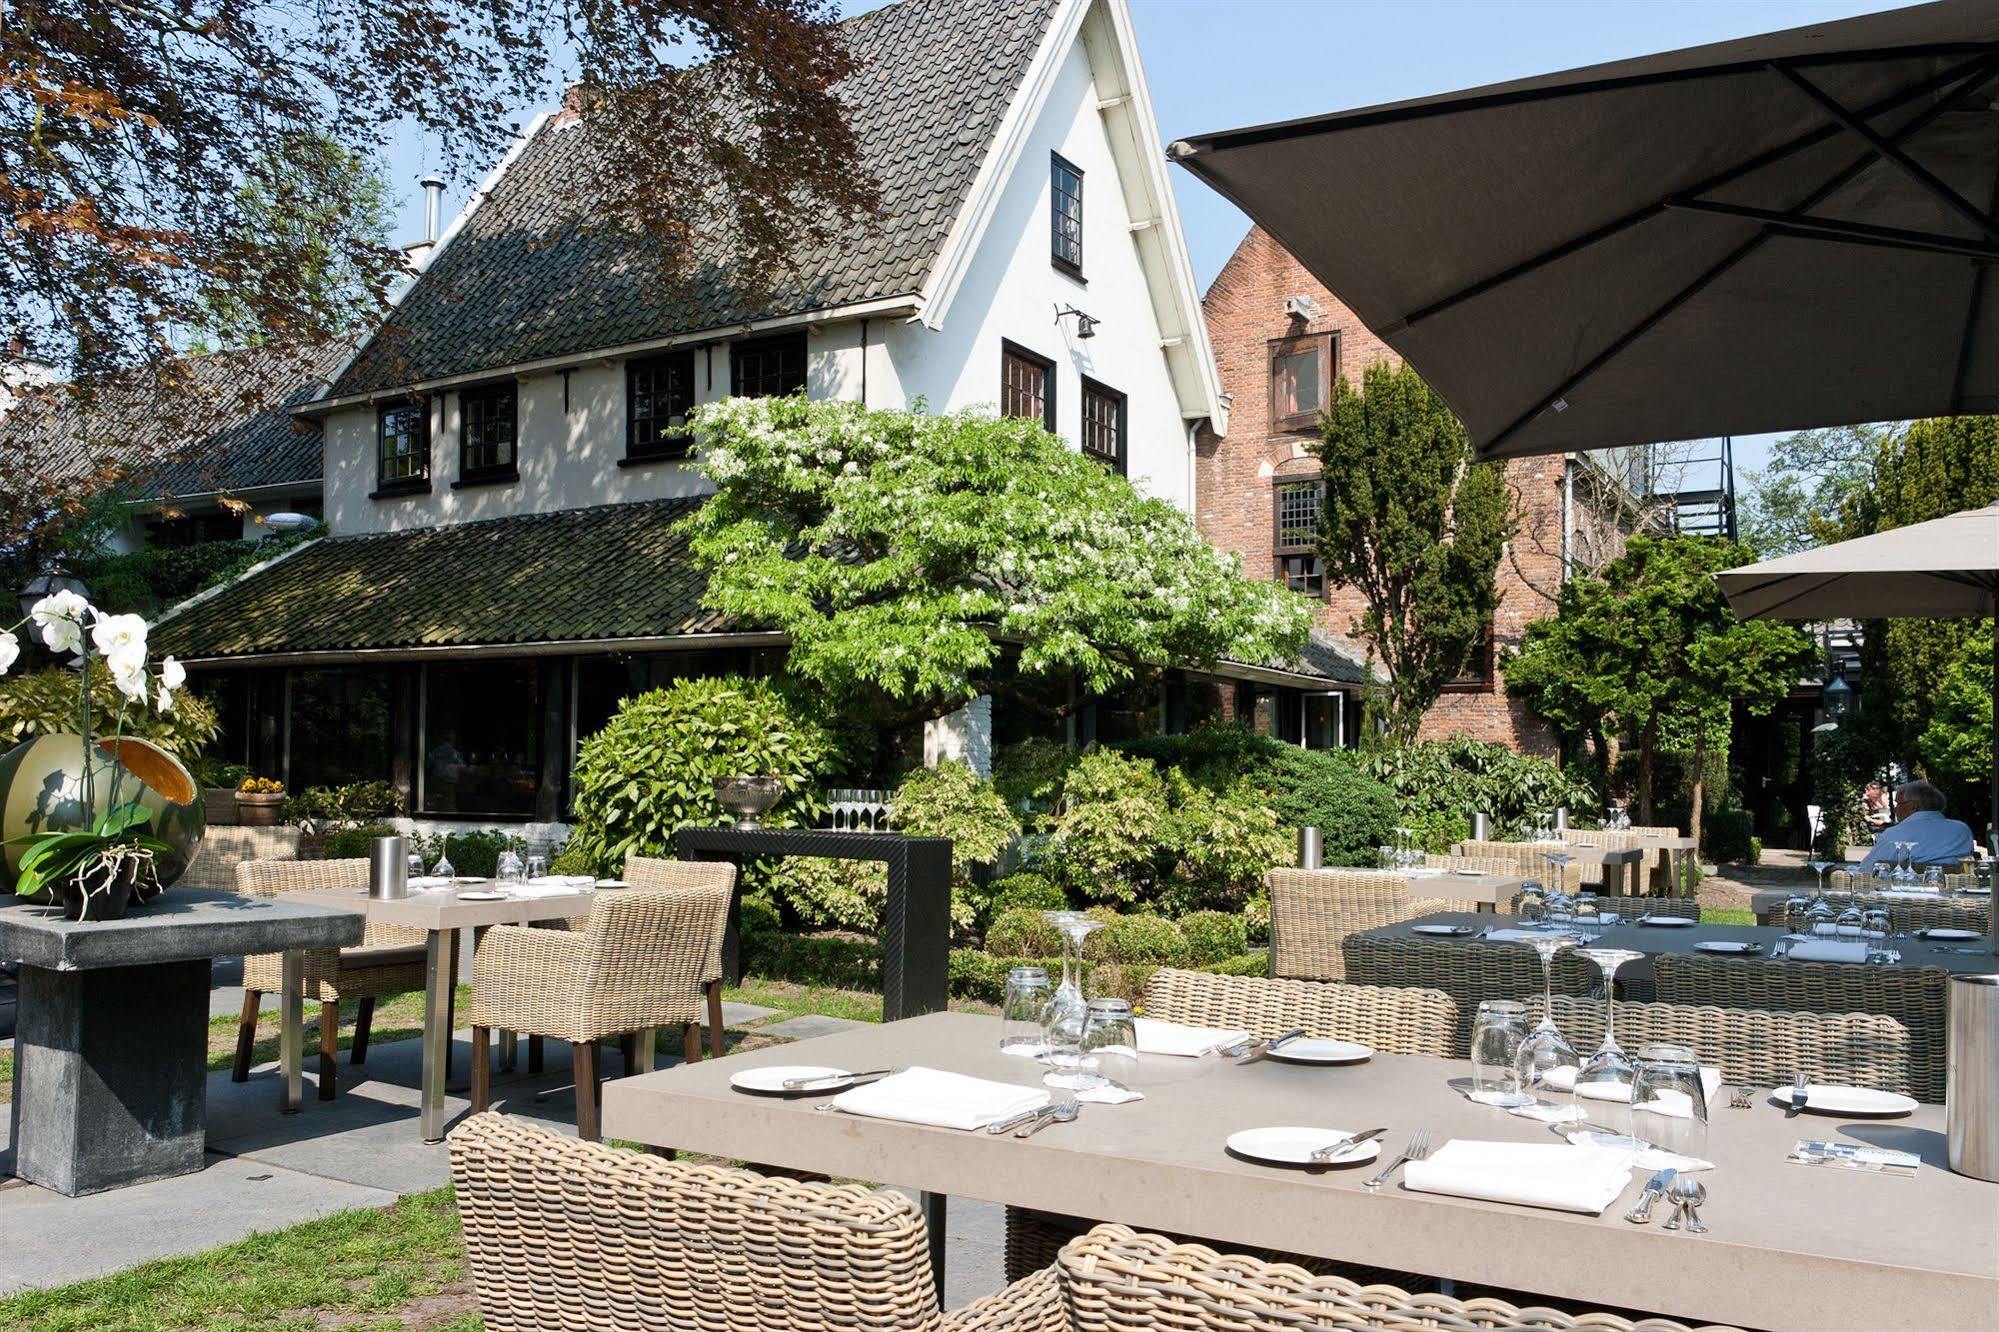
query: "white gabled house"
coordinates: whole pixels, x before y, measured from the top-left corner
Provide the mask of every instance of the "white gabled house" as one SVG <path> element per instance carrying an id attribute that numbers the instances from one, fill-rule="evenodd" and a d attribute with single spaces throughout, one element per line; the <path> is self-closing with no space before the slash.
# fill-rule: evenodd
<path id="1" fill-rule="evenodd" d="M 732 394 L 773 394 L 1030 415 L 1149 492 L 1192 510 L 1195 428 L 1225 430 L 1224 407 L 1125 0 L 904 0 L 846 23 L 858 68 L 840 88 L 883 193 L 883 210 L 811 255 L 774 294 L 748 304 L 719 278 L 661 294 L 644 265 L 586 222 L 605 189 L 583 120 L 567 109 L 541 116 L 460 213 L 384 325 L 338 368 L 323 396 L 294 410 L 323 427 L 326 537 L 178 610 L 157 630 L 161 643 L 242 699 L 242 715 L 272 719 L 246 737 L 244 759 L 301 785 L 379 777 L 406 787 L 420 816 L 559 820 L 573 751 L 626 693 L 682 674 L 769 667 L 783 642 L 701 609 L 701 584 L 672 526 L 709 487 L 687 453 L 686 412 Z M 1323 687 L 1322 662 L 1289 671 L 1243 669 L 1239 677 L 1270 687 Z M 1148 725 L 1174 725 L 1185 704 L 1162 699 Z M 700 253 L 691 270 L 726 275 L 727 255 Z"/>

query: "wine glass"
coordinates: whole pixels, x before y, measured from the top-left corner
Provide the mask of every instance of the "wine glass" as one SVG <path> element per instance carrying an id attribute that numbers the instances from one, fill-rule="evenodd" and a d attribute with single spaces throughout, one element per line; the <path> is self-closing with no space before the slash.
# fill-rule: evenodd
<path id="1" fill-rule="evenodd" d="M 1865 914 L 1856 903 L 1851 903 L 1839 913 L 1835 923 L 1835 933 L 1841 938 L 1857 938 L 1862 936 L 1865 924 Z"/>
<path id="2" fill-rule="evenodd" d="M 522 859 L 510 849 L 502 852 L 497 859 L 495 874 L 499 891 L 510 893 L 522 886 L 525 878 Z"/>
<path id="3" fill-rule="evenodd" d="M 1127 1088 L 1138 1067 L 1139 1059 L 1132 1006 L 1129 1001 L 1120 998 L 1104 997 L 1089 1001 L 1081 1044 L 1085 1071 L 1096 1078 L 1096 1085 L 1115 1084 Z"/>
<path id="4" fill-rule="evenodd" d="M 1510 1109 L 1532 1104 L 1534 1097 L 1522 1091 L 1519 1055 L 1527 1037 L 1525 1004 L 1511 1000 L 1485 1000 L 1480 1002 L 1472 1031 L 1470 1053 L 1473 1069 L 1473 1089 L 1470 1099 L 1481 1104 Z"/>
<path id="5" fill-rule="evenodd" d="M 1839 914 L 1832 902 L 1822 897 L 1816 900 L 1805 913 L 1805 934 L 1810 935 L 1830 934 Z"/>
<path id="6" fill-rule="evenodd" d="M 1540 927 L 1544 920 L 1546 907 L 1543 885 L 1534 880 L 1524 880 L 1516 897 L 1515 913 L 1522 924 L 1534 928 Z"/>
<path id="7" fill-rule="evenodd" d="M 1063 934 L 1063 981 L 1045 1010 L 1043 1025 L 1047 1049 L 1044 1057 L 1053 1070 L 1043 1079 L 1046 1086 L 1079 1089 L 1099 1084 L 1075 1079 L 1083 1077 L 1081 1041 L 1089 1007 L 1081 986 L 1081 952 L 1085 939 L 1104 923 L 1093 918 L 1072 911 L 1049 911 L 1043 916 Z"/>
<path id="8" fill-rule="evenodd" d="M 408 877 L 413 881 L 425 877 L 425 869 L 421 853 L 413 850 L 408 853 L 407 860 L 407 867 Z"/>
<path id="9" fill-rule="evenodd" d="M 1606 1027 L 1602 1043 L 1577 1075 L 1575 1088 L 1578 1107 L 1590 1114 L 1592 1107 L 1582 1105 L 1585 1100 L 1629 1108 L 1634 1067 L 1614 1038 L 1615 974 L 1622 965 L 1644 956 L 1637 950 L 1609 948 L 1587 948 L 1579 951 L 1594 962 L 1602 973 L 1606 1005 Z M 1626 1132 L 1615 1131 L 1585 1134 L 1596 1145 L 1637 1149 L 1648 1144 Z M 1629 1118 L 1614 1110 L 1605 1119 Z"/>
<path id="10" fill-rule="evenodd" d="M 1697 1056 L 1689 1047 L 1657 1043 L 1641 1046 L 1634 1071 L 1631 1100 L 1632 1134 L 1653 1146 L 1690 1158 L 1704 1158 L 1707 1150 L 1709 1108 Z"/>
<path id="11" fill-rule="evenodd" d="M 1826 889 L 1826 874 L 1833 866 L 1834 862 L 1821 857 L 1809 861 L 1809 867 L 1816 873 L 1818 880 L 1817 896 L 1823 899 Z"/>
<path id="12" fill-rule="evenodd" d="M 443 881 L 446 886 L 454 885 L 457 877 L 455 868 L 449 860 L 446 852 L 441 849 L 439 858 L 431 871 L 433 876 Z"/>
<path id="13" fill-rule="evenodd" d="M 1003 1052 L 1039 1057 L 1043 1050 L 1043 1014 L 1051 999 L 1051 987 L 1046 969 L 1038 966 L 1021 966 L 1009 970 L 1001 1014 L 1002 1024 L 1000 1047 Z"/>
<path id="14" fill-rule="evenodd" d="M 1576 946 L 1576 941 L 1568 936 L 1549 934 L 1536 936 L 1523 941 L 1534 949 L 1540 957 L 1544 974 L 1544 1002 L 1542 1020 L 1521 1044 L 1516 1056 L 1517 1079 L 1523 1089 L 1532 1092 L 1542 1089 L 1564 1090 L 1550 1082 L 1558 1069 L 1575 1070 L 1580 1060 L 1573 1047 L 1562 1035 L 1552 1018 L 1552 967 L 1554 959 L 1561 951 Z"/>

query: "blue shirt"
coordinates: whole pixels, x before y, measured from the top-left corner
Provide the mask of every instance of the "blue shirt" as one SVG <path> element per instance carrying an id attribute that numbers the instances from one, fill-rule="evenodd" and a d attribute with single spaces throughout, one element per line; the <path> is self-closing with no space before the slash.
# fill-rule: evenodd
<path id="1" fill-rule="evenodd" d="M 1968 825 L 1934 810 L 1919 810 L 1906 819 L 1878 833 L 1871 849 L 1860 865 L 1867 867 L 1896 864 L 1899 852 L 1894 843 L 1902 841 L 1915 843 L 1914 860 L 1917 865 L 1952 864 L 1974 854 L 1974 838 Z"/>

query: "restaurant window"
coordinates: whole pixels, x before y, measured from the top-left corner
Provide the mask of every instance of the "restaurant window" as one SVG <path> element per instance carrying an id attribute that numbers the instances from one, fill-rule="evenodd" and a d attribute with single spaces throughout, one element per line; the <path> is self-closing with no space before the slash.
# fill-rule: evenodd
<path id="1" fill-rule="evenodd" d="M 156 517 L 146 526 L 147 545 L 160 548 L 181 547 L 220 541 L 240 541 L 245 539 L 243 517 L 226 511 Z"/>
<path id="2" fill-rule="evenodd" d="M 460 484 L 517 479 L 517 395 L 515 382 L 511 381 L 464 390 L 460 395 Z"/>
<path id="3" fill-rule="evenodd" d="M 687 419 L 694 405 L 694 352 L 680 351 L 627 362 L 628 461 L 650 461 L 686 457 L 692 443 Z"/>
<path id="4" fill-rule="evenodd" d="M 1323 481 L 1315 479 L 1279 482 L 1274 488 L 1274 517 L 1273 550 L 1276 560 L 1276 575 L 1291 590 L 1317 597 L 1325 594 L 1325 582 L 1317 551 Z"/>
<path id="5" fill-rule="evenodd" d="M 1083 403 L 1081 444 L 1083 452 L 1121 475 L 1126 474 L 1126 396 L 1085 377 L 1083 381 Z"/>
<path id="6" fill-rule="evenodd" d="M 421 773 L 419 812 L 434 815 L 532 816 L 540 774 L 540 663 L 534 660 L 431 665 L 424 669 L 420 743 Z"/>
<path id="7" fill-rule="evenodd" d="M 1328 406 L 1334 359 L 1335 340 L 1329 333 L 1275 340 L 1270 345 L 1270 427 L 1275 430 L 1316 430 L 1321 412 Z"/>
<path id="8" fill-rule="evenodd" d="M 430 463 L 429 415 L 427 402 L 407 401 L 378 408 L 378 474 L 377 495 L 427 491 L 429 487 Z"/>
<path id="9" fill-rule="evenodd" d="M 784 396 L 804 389 L 807 383 L 806 338 L 802 332 L 736 342 L 731 348 L 733 391 L 734 396 L 753 398 Z"/>
<path id="10" fill-rule="evenodd" d="M 1000 406 L 1002 416 L 1041 420 L 1052 434 L 1056 428 L 1053 362 L 1011 342 L 1002 342 L 1002 375 Z"/>
<path id="11" fill-rule="evenodd" d="M 389 782 L 394 779 L 394 697 L 392 672 L 377 668 L 292 669 L 286 684 L 285 784 L 293 791 L 368 781 Z"/>
<path id="12" fill-rule="evenodd" d="M 1470 653 L 1464 670 L 1444 687 L 1446 692 L 1471 693 L 1492 691 L 1495 686 L 1495 644 L 1493 626 L 1489 620 L 1482 630 Z"/>
<path id="13" fill-rule="evenodd" d="M 1058 154 L 1051 154 L 1051 258 L 1057 267 L 1078 276 L 1083 272 L 1083 171 Z"/>

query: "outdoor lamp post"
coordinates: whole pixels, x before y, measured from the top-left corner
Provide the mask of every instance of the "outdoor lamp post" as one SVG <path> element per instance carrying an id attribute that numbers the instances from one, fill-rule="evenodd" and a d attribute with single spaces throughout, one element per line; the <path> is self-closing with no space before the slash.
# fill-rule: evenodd
<path id="1" fill-rule="evenodd" d="M 1850 711 L 1853 701 L 1854 690 L 1842 675 L 1835 675 L 1823 688 L 1823 705 L 1828 718 L 1842 718 Z"/>
<path id="2" fill-rule="evenodd" d="M 44 598 L 57 592 L 68 591 L 87 598 L 88 594 L 87 584 L 81 579 L 57 569 L 36 575 L 25 584 L 19 595 L 19 606 L 24 617 L 30 614 L 35 604 Z"/>

